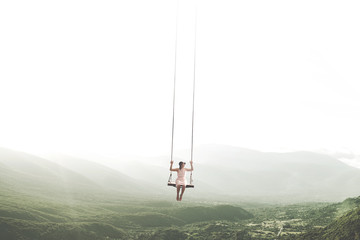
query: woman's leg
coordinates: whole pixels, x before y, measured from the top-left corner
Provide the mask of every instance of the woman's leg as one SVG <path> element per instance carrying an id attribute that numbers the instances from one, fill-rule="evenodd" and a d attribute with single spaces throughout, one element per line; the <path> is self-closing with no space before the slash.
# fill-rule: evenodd
<path id="1" fill-rule="evenodd" d="M 180 197 L 179 201 L 180 200 L 181 202 L 182 198 L 182 197 L 185 191 L 186 187 L 186 185 L 182 185 L 182 189 Z"/>
<path id="2" fill-rule="evenodd" d="M 179 201 L 179 194 L 181 185 L 178 185 L 176 186 L 177 190 L 177 195 L 176 200 Z"/>

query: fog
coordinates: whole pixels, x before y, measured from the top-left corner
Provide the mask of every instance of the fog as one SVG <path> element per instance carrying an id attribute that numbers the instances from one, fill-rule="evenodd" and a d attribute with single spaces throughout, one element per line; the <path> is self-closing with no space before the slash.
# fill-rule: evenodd
<path id="1" fill-rule="evenodd" d="M 352 167 L 338 160 L 333 156 L 310 152 L 292 152 L 288 153 L 262 152 L 247 149 L 218 145 L 205 145 L 198 148 L 195 157 L 193 176 L 195 188 L 187 190 L 186 198 L 192 201 L 199 201 L 216 202 L 214 201 L 289 203 L 321 201 L 341 201 L 349 197 L 355 197 L 360 195 L 358 187 L 360 183 L 360 169 Z M 105 194 L 115 195 L 120 197 L 133 196 L 138 196 L 167 199 L 173 199 L 176 189 L 167 186 L 169 174 L 169 165 L 167 156 L 149 158 L 139 157 L 106 157 L 94 156 L 86 158 L 55 154 L 38 156 L 6 149 L 0 149 L 0 166 L 2 189 L 33 195 L 39 194 L 46 195 L 59 195 L 71 199 L 88 194 L 89 196 Z M 187 151 L 183 151 L 175 159 L 176 163 L 181 160 L 186 162 Z M 189 173 L 186 179 L 189 183 Z"/>
<path id="2" fill-rule="evenodd" d="M 170 150 L 176 18 L 177 1 L 136 1 L 63 1 L 59 2 L 37 1 L 4 1 L 0 3 L 0 63 L 2 67 L 0 73 L 0 146 L 35 153 L 50 153 L 81 154 L 157 156 L 169 154 Z M 359 37 L 359 3 L 355 1 L 340 2 L 336 1 L 260 1 L 242 2 L 236 1 L 198 0 L 197 61 L 195 119 L 195 144 L 222 144 L 267 151 L 313 150 L 360 154 L 358 145 L 360 97 L 358 85 L 360 56 Z M 186 0 L 179 3 L 179 18 L 175 146 L 176 154 L 189 147 L 191 85 L 193 68 L 194 20 L 195 2 Z"/>

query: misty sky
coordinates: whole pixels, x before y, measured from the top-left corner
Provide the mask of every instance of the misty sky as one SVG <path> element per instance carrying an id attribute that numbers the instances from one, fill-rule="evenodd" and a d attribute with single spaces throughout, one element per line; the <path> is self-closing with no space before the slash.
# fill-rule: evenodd
<path id="1" fill-rule="evenodd" d="M 72 153 L 94 153 L 150 155 L 168 154 L 170 149 L 176 18 L 177 0 L 44 1 L 14 1 L 0 1 L 0 146 L 33 152 L 58 151 Z M 262 150 L 299 150 L 326 149 L 332 151 L 352 151 L 360 154 L 360 90 L 359 86 L 360 72 L 360 1 L 262 1 L 198 0 L 195 135 L 195 145 L 211 143 L 225 144 Z M 190 147 L 191 109 L 191 86 L 193 68 L 195 1 L 181 0 L 179 8 L 178 52 L 175 147 L 179 149 Z"/>

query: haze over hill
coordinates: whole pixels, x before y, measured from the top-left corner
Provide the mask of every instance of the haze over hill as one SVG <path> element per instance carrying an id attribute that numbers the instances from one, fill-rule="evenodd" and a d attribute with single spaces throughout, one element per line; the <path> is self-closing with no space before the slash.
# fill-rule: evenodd
<path id="1" fill-rule="evenodd" d="M 278 201 L 339 201 L 349 197 L 360 195 L 360 170 L 350 166 L 329 155 L 311 152 L 289 152 L 285 153 L 263 152 L 240 148 L 220 145 L 204 145 L 195 148 L 194 165 L 194 172 L 195 188 L 188 197 L 200 197 L 236 199 L 264 199 Z M 169 158 L 165 156 L 152 158 L 132 157 L 115 158 L 90 156 L 89 159 L 110 167 L 149 185 L 168 193 L 166 182 L 169 175 Z M 188 161 L 189 151 L 179 151 L 176 156 L 174 167 L 179 160 Z"/>
<path id="2" fill-rule="evenodd" d="M 95 194 L 106 191 L 115 191 L 118 193 L 135 194 L 146 191 L 142 183 L 136 181 L 130 177 L 97 163 L 80 159 L 61 157 L 61 164 L 40 157 L 25 153 L 6 149 L 0 148 L 0 185 L 14 191 L 33 194 L 60 194 L 64 196 L 68 195 L 90 193 Z"/>
<path id="3" fill-rule="evenodd" d="M 196 148 L 194 168 L 195 189 L 188 189 L 187 198 L 233 200 L 240 199 L 244 200 L 269 201 L 339 201 L 346 198 L 360 195 L 360 170 L 350 166 L 328 155 L 309 152 L 296 152 L 284 153 L 262 152 L 233 147 L 217 145 L 207 145 Z M 105 157 L 94 157 L 88 160 L 64 155 L 51 155 L 39 157 L 24 153 L 0 148 L 0 167 L 2 183 L 15 189 L 27 186 L 29 191 L 42 188 L 68 191 L 72 189 L 79 192 L 86 189 L 106 190 L 120 192 L 127 194 L 139 193 L 161 195 L 167 195 L 172 194 L 174 189 L 166 186 L 169 173 L 168 157 L 160 157 L 148 159 L 136 157 L 122 159 L 113 159 Z M 174 161 L 186 160 L 187 152 L 183 150 Z"/>

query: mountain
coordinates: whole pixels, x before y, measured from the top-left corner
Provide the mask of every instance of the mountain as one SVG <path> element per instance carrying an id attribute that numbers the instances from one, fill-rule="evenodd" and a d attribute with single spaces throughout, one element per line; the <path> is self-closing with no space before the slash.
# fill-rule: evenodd
<path id="1" fill-rule="evenodd" d="M 301 200 L 314 201 L 335 201 L 342 200 L 350 196 L 358 196 L 360 192 L 359 186 L 360 182 L 360 170 L 349 166 L 334 158 L 326 155 L 310 152 L 292 152 L 284 153 L 262 152 L 227 146 L 208 145 L 197 148 L 195 152 L 196 177 L 207 183 L 211 183 L 223 193 L 231 195 L 281 200 L 287 199 L 301 201 Z"/>
<path id="2" fill-rule="evenodd" d="M 81 189 L 87 190 L 91 189 L 95 189 L 99 190 L 92 181 L 67 169 L 45 159 L 41 158 L 26 153 L 0 148 L 0 180 L 2 188 L 7 188 L 16 191 L 30 193 L 44 193 L 45 195 L 49 193 L 59 193 L 76 192 Z"/>
<path id="3" fill-rule="evenodd" d="M 342 201 L 347 198 L 360 195 L 360 169 L 349 166 L 333 157 L 325 154 L 310 152 L 289 152 L 285 153 L 263 152 L 229 146 L 215 145 L 205 145 L 194 148 L 194 170 L 193 175 L 195 188 L 186 190 L 185 199 L 239 201 L 260 201 L 285 202 L 314 201 Z M 74 188 L 83 189 L 97 189 L 131 193 L 138 192 L 151 192 L 157 196 L 170 195 L 175 195 L 175 189 L 166 185 L 169 175 L 169 158 L 165 156 L 148 158 L 136 157 L 113 158 L 96 156 L 86 159 L 61 155 L 46 156 L 42 158 L 27 154 L 8 150 L 0 149 L 0 173 L 6 172 L 0 176 L 0 180 L 6 178 L 7 186 L 11 183 L 18 186 L 24 184 L 25 186 L 33 184 L 33 187 L 51 184 L 57 188 L 67 190 Z M 177 167 L 177 162 L 181 160 L 188 162 L 188 151 L 177 151 L 174 167 Z M 176 179 L 176 173 L 173 173 L 173 179 Z"/>
<path id="4" fill-rule="evenodd" d="M 22 193 L 34 194 L 75 196 L 85 194 L 102 196 L 99 193 L 106 191 L 114 191 L 117 193 L 132 193 L 141 191 L 141 184 L 130 178 L 114 170 L 108 168 L 99 164 L 84 160 L 64 158 L 63 164 L 59 164 L 37 156 L 21 152 L 0 148 L 0 184 L 2 192 L 7 191 L 14 191 Z"/>
<path id="5" fill-rule="evenodd" d="M 116 170 L 95 162 L 62 154 L 45 155 L 46 159 L 47 159 L 80 175 L 94 182 L 98 185 L 105 189 L 126 192 L 134 192 L 147 191 L 146 182 L 136 180 Z"/>
<path id="6" fill-rule="evenodd" d="M 140 182 L 145 182 L 147 186 L 150 186 L 160 193 L 167 195 L 174 195 L 175 188 L 166 186 L 169 176 L 169 161 L 168 157 L 160 156 L 162 157 L 148 157 L 148 158 L 136 156 L 124 156 L 113 158 L 102 156 L 86 156 L 86 158 L 99 163 L 108 167 L 124 173 Z M 197 176 L 199 168 L 195 165 L 194 177 L 195 189 L 186 189 L 191 194 L 187 194 L 186 198 L 193 198 L 206 200 L 207 199 L 227 199 L 227 196 L 221 196 L 221 188 L 216 188 L 212 182 L 207 183 L 204 180 Z M 173 182 L 176 178 L 176 171 L 173 174 Z M 183 159 L 177 158 L 176 157 L 175 161 L 179 161 Z"/>
<path id="7" fill-rule="evenodd" d="M 223 199 L 236 199 L 266 201 L 341 201 L 349 197 L 360 195 L 360 170 L 350 166 L 329 155 L 312 152 L 290 152 L 282 153 L 257 151 L 235 147 L 219 145 L 204 145 L 194 148 L 194 170 L 193 174 L 195 189 L 189 189 L 192 193 L 188 197 L 211 199 L 220 199 L 224 195 Z M 116 168 L 120 171 L 127 172 L 130 176 L 147 180 L 149 184 L 165 188 L 166 182 L 169 175 L 169 157 L 164 156 L 144 159 L 140 157 L 111 159 L 105 157 L 94 161 L 100 161 L 105 165 Z M 176 151 L 174 168 L 180 160 L 188 162 L 189 151 Z"/>
<path id="8" fill-rule="evenodd" d="M 99 240 L 114 239 L 129 239 L 123 230 L 108 224 L 100 223 L 65 223 L 61 224 L 50 222 L 42 223 L 31 221 L 25 221 L 16 219 L 4 218 L 0 218 L 0 235 L 1 239 L 12 240 L 30 240 L 37 239 L 42 240 L 75 239 Z"/>
<path id="9" fill-rule="evenodd" d="M 315 229 L 308 232 L 304 234 L 297 236 L 293 236 L 288 239 L 305 240 L 311 240 L 315 239 L 320 240 L 338 240 L 343 239 L 360 240 L 360 207 L 357 207 L 338 218 L 330 224 L 324 228 L 320 229 Z M 341 205 L 346 205 L 350 202 L 354 203 L 351 199 L 350 201 L 341 203 Z"/>
<path id="10" fill-rule="evenodd" d="M 347 239 L 360 240 L 360 208 L 351 211 L 338 219 L 325 228 L 321 230 L 319 234 L 320 238 L 318 239 Z"/>

